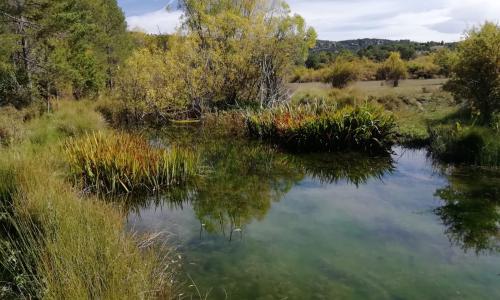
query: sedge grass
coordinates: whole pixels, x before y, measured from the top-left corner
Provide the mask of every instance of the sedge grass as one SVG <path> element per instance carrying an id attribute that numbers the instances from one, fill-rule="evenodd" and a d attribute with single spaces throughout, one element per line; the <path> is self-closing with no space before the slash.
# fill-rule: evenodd
<path id="1" fill-rule="evenodd" d="M 315 107 L 310 105 L 282 107 L 255 113 L 249 113 L 247 117 L 247 128 L 250 135 L 276 143 L 290 150 L 304 152 L 350 150 L 357 150 L 369 152 L 387 152 L 394 143 L 396 125 L 393 117 L 379 109 L 369 105 L 357 106 L 346 106 L 340 109 L 336 109 L 330 106 L 324 107 Z"/>
<path id="2" fill-rule="evenodd" d="M 125 133 L 117 133 L 109 135 L 98 133 L 92 133 L 76 139 L 69 139 L 65 146 L 65 151 L 72 173 L 77 180 L 81 178 L 83 187 L 99 193 L 112 194 L 128 193 L 145 191 L 152 192 L 157 192 L 162 189 L 188 182 L 197 172 L 197 155 L 189 151 L 177 148 L 166 149 L 154 148 L 143 137 Z"/>

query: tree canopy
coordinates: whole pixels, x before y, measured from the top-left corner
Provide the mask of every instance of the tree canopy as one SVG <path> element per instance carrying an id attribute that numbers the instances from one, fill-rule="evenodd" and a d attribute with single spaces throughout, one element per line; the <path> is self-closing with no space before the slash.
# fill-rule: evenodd
<path id="1" fill-rule="evenodd" d="M 496 24 L 487 22 L 480 28 L 474 28 L 467 33 L 465 40 L 458 45 L 456 61 L 452 68 L 452 78 L 449 85 L 456 97 L 463 99 L 469 102 L 472 108 L 478 110 L 485 122 L 489 122 L 493 114 L 500 110 L 500 27 Z"/>
<path id="2" fill-rule="evenodd" d="M 9 0 L 0 2 L 0 57 L 0 104 L 8 103 L 20 106 L 28 104 L 34 100 L 42 98 L 46 99 L 60 95 L 72 95 L 77 98 L 95 96 L 107 87 L 113 87 L 118 66 L 130 48 L 124 15 L 115 0 Z"/>

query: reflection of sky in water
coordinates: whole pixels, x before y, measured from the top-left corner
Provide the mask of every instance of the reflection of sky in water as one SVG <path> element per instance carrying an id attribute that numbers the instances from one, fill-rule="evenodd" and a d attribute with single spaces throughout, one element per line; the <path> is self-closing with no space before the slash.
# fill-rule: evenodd
<path id="1" fill-rule="evenodd" d="M 500 258 L 499 254 L 486 252 L 476 255 L 473 250 L 466 252 L 450 243 L 440 219 L 433 211 L 444 203 L 435 195 L 436 191 L 448 184 L 447 178 L 435 171 L 427 160 L 424 152 L 396 149 L 394 170 L 379 178 L 372 178 L 357 186 L 344 179 L 332 184 L 319 182 L 314 176 L 306 175 L 296 182 L 280 201 L 271 203 L 268 211 L 260 221 L 250 216 L 247 222 L 232 224 L 226 220 L 219 230 L 208 232 L 196 217 L 197 204 L 185 203 L 183 209 L 175 209 L 152 207 L 140 211 L 140 216 L 130 216 L 130 226 L 139 231 L 166 231 L 185 256 L 185 269 L 203 291 L 211 290 L 210 299 L 224 299 L 227 293 L 230 299 L 325 299 L 340 298 L 363 299 L 367 298 L 442 299 L 458 298 L 471 299 L 497 299 L 500 295 Z"/>

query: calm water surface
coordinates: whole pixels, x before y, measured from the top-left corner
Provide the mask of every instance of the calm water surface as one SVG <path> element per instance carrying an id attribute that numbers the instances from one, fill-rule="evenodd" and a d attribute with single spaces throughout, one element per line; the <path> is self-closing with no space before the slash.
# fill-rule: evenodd
<path id="1" fill-rule="evenodd" d="M 265 146 L 235 139 L 229 140 L 205 139 L 194 144 L 202 152 L 206 169 L 203 179 L 190 187 L 160 198 L 146 199 L 132 209 L 129 218 L 129 228 L 141 232 L 168 232 L 168 243 L 177 245 L 183 261 L 183 273 L 188 274 L 203 294 L 211 299 L 500 299 L 500 178 L 498 174 L 434 165 L 423 150 L 405 150 L 397 147 L 391 157 L 370 158 L 357 154 L 285 155 Z M 197 293 L 187 282 L 184 293 L 185 298 Z"/>

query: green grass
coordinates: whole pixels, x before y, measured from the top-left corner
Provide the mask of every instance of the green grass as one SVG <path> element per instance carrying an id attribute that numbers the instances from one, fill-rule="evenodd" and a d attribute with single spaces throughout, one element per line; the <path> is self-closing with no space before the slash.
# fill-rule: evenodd
<path id="1" fill-rule="evenodd" d="M 158 192 L 171 186 L 184 184 L 197 174 L 198 156 L 192 152 L 178 148 L 165 149 L 153 148 L 144 137 L 123 133 L 104 134 L 98 133 L 75 139 L 70 139 L 65 146 L 65 151 L 71 168 L 71 172 L 78 181 L 83 181 L 83 188 L 106 194 L 131 193 L 141 191 Z"/>
<path id="2" fill-rule="evenodd" d="M 330 106 L 321 107 L 308 105 L 283 107 L 247 114 L 247 127 L 249 135 L 276 143 L 292 151 L 309 152 L 325 151 L 354 150 L 366 151 L 371 153 L 388 151 L 393 144 L 395 135 L 395 123 L 392 115 L 385 113 L 380 109 L 368 105 L 358 106 L 346 106 L 340 109 Z"/>
<path id="3" fill-rule="evenodd" d="M 2 203 L 0 211 L 0 257 L 0 298 L 97 299 L 121 299 L 168 298 L 171 294 L 171 269 L 166 268 L 166 262 L 147 237 L 132 236 L 125 231 L 121 209 L 92 196 L 83 197 L 80 190 L 76 189 L 68 180 L 64 159 L 61 155 L 63 141 L 68 137 L 77 137 L 88 132 L 100 131 L 109 132 L 99 114 L 94 112 L 93 102 L 59 102 L 54 112 L 21 124 L 26 133 L 22 140 L 0 150 L 0 199 Z"/>

